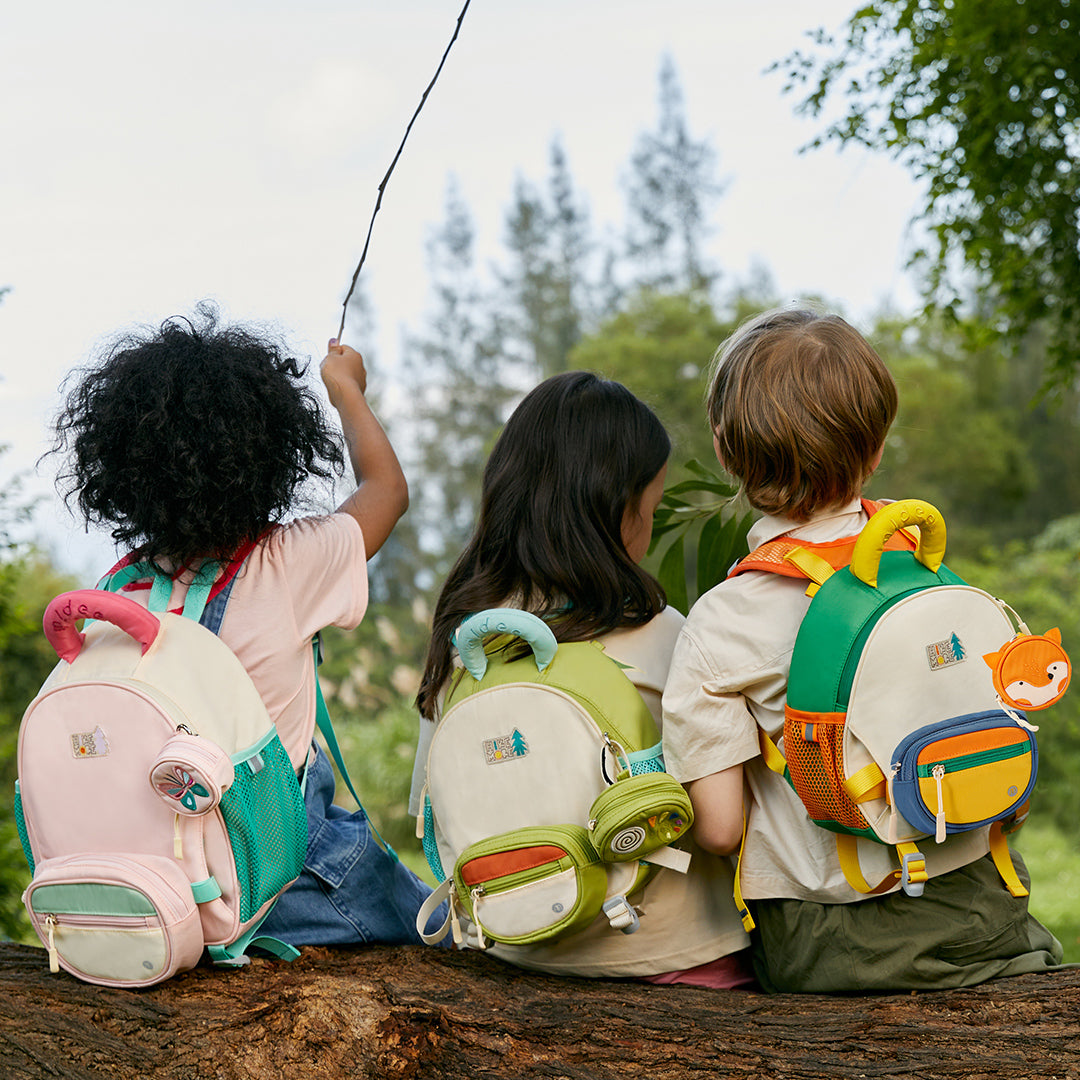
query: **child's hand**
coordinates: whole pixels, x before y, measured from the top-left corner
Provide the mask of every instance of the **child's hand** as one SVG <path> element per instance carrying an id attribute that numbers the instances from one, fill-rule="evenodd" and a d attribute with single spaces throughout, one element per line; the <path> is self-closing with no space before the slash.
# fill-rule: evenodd
<path id="1" fill-rule="evenodd" d="M 320 367 L 320 373 L 327 390 L 331 404 L 338 407 L 346 387 L 351 384 L 356 386 L 362 395 L 366 389 L 366 371 L 361 354 L 351 347 L 337 343 L 337 339 L 331 339 L 328 345 L 328 352 Z"/>

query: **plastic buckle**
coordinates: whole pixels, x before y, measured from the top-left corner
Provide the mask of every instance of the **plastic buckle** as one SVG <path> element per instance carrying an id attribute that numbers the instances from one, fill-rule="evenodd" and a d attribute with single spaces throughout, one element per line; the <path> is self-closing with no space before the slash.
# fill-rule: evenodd
<path id="1" fill-rule="evenodd" d="M 602 906 L 612 928 L 617 929 L 626 934 L 631 934 L 637 931 L 640 925 L 639 916 L 623 895 L 616 895 L 604 902 Z"/>
<path id="2" fill-rule="evenodd" d="M 918 897 L 923 894 L 925 882 L 928 878 L 925 868 L 925 861 L 923 855 L 919 852 L 903 853 L 902 860 L 901 885 L 903 891 L 909 896 Z"/>

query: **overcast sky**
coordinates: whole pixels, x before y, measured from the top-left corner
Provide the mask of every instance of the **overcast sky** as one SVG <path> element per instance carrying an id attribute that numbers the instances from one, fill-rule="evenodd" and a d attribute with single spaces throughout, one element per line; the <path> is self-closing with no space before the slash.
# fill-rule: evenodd
<path id="1" fill-rule="evenodd" d="M 117 329 L 185 311 L 202 298 L 214 298 L 228 318 L 276 322 L 303 354 L 321 358 L 360 252 L 378 185 L 452 32 L 462 0 L 193 0 L 171 5 L 125 0 L 9 5 L 0 34 L 0 283 L 13 288 L 0 306 L 0 440 L 12 447 L 0 460 L 0 483 L 32 464 L 45 447 L 63 376 Z M 904 270 L 919 191 L 895 163 L 856 151 L 796 153 L 815 131 L 765 67 L 792 50 L 815 25 L 837 29 L 856 6 L 854 0 L 764 0 L 752 5 L 742 0 L 473 0 L 457 42 L 387 188 L 362 278 L 378 323 L 352 342 L 375 355 L 374 387 L 387 393 L 403 327 L 416 324 L 426 306 L 425 238 L 442 217 L 447 178 L 453 173 L 476 219 L 481 255 L 495 255 L 515 175 L 545 180 L 551 140 L 562 138 L 571 172 L 599 229 L 624 217 L 620 178 L 637 134 L 656 123 L 657 76 L 663 54 L 671 55 L 681 79 L 692 136 L 710 139 L 729 187 L 717 206 L 710 252 L 731 279 L 747 274 L 755 262 L 768 266 L 785 298 L 821 293 L 863 320 L 885 303 L 908 309 L 915 295 Z M 92 579 L 112 548 L 51 509 L 52 494 L 37 520 L 40 533 L 60 564 Z M 47 470 L 30 479 L 31 490 L 52 493 Z"/>

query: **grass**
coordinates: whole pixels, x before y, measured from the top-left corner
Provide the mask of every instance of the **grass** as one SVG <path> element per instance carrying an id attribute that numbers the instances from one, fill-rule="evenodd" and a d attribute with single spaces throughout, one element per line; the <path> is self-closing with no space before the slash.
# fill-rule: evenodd
<path id="1" fill-rule="evenodd" d="M 1029 908 L 1032 914 L 1051 930 L 1063 944 L 1065 962 L 1080 963 L 1080 856 L 1075 841 L 1059 828 L 1046 822 L 1033 821 L 1026 824 L 1015 839 L 1015 847 L 1023 856 L 1032 880 Z"/>

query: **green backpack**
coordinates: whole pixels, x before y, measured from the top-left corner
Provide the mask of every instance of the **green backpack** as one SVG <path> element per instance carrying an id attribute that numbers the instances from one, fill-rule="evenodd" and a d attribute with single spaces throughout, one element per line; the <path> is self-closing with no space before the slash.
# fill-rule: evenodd
<path id="1" fill-rule="evenodd" d="M 630 934 L 638 927 L 637 915 L 627 898 L 641 888 L 661 865 L 685 871 L 689 854 L 667 846 L 685 835 L 693 821 L 689 799 L 681 785 L 663 771 L 659 730 L 637 689 L 598 641 L 558 644 L 548 625 L 534 615 L 514 609 L 490 609 L 463 621 L 454 638 L 463 666 L 454 676 L 429 750 L 423 806 L 417 825 L 432 872 L 441 883 L 417 917 L 417 930 L 430 944 L 442 940 L 451 926 L 459 943 L 462 913 L 476 926 L 480 948 L 490 940 L 507 944 L 526 944 L 557 939 L 585 928 L 604 910 L 612 927 Z M 432 935 L 423 933 L 428 917 L 446 897 L 451 903 L 446 923 Z"/>

